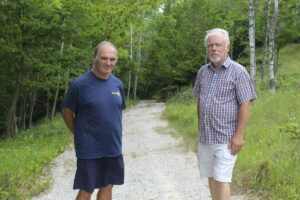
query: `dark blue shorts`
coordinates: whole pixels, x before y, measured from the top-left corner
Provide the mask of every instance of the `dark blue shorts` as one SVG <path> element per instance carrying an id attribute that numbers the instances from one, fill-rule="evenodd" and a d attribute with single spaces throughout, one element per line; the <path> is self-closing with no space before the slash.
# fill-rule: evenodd
<path id="1" fill-rule="evenodd" d="M 92 192 L 96 189 L 103 187 L 109 184 L 116 185 L 120 185 L 124 184 L 124 166 L 123 155 L 116 157 L 107 157 L 92 159 L 77 159 L 77 170 L 75 176 L 74 184 L 73 189 L 82 189 L 88 192 Z"/>

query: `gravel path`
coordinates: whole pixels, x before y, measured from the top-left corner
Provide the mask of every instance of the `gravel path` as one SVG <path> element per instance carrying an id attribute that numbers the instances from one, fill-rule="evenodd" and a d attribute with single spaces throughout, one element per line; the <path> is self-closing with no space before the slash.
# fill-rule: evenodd
<path id="1" fill-rule="evenodd" d="M 113 197 L 114 200 L 211 200 L 206 180 L 201 180 L 199 174 L 197 158 L 195 153 L 188 151 L 181 140 L 164 133 L 168 131 L 167 122 L 161 119 L 161 113 L 166 106 L 162 103 L 156 103 L 149 101 L 142 101 L 142 102 L 124 112 L 123 121 L 123 151 L 125 163 L 125 184 L 121 186 L 114 186 Z M 75 199 L 77 192 L 72 190 L 76 161 L 73 148 L 63 153 L 55 159 L 52 170 L 53 182 L 52 188 L 33 199 L 36 200 L 64 200 Z M 232 199 L 237 200 L 248 199 L 241 196 L 239 197 L 233 197 Z M 96 199 L 96 190 L 93 195 L 92 199 Z"/>

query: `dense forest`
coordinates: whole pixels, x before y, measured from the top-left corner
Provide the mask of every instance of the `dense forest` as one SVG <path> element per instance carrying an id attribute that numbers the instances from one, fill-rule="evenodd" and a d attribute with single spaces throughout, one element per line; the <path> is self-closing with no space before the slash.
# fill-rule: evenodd
<path id="1" fill-rule="evenodd" d="M 203 39 L 207 30 L 216 27 L 224 28 L 230 32 L 231 47 L 230 56 L 245 66 L 250 73 L 256 87 L 270 87 L 270 93 L 276 93 L 276 72 L 280 67 L 279 51 L 288 43 L 300 43 L 300 0 L 248 0 L 224 0 L 220 1 L 202 0 L 54 0 L 1 0 L 0 6 L 1 10 L 0 17 L 0 96 L 1 100 L 0 113 L 0 137 L 13 137 L 23 130 L 30 128 L 34 123 L 44 118 L 53 118 L 65 93 L 68 86 L 73 79 L 91 67 L 91 56 L 96 45 L 103 40 L 107 40 L 113 43 L 118 47 L 119 59 L 115 73 L 124 83 L 127 98 L 147 98 L 166 99 L 179 90 L 184 86 L 192 85 L 197 71 L 207 60 L 206 51 L 203 44 Z M 256 48 L 262 50 L 264 56 L 255 57 Z"/>

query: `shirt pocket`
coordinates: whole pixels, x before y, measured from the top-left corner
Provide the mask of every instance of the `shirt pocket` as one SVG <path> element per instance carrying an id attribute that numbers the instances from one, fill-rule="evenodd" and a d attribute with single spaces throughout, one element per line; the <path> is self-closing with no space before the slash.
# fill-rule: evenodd
<path id="1" fill-rule="evenodd" d="M 230 99 L 234 97 L 235 95 L 235 90 L 233 82 L 229 81 L 224 83 L 219 84 L 217 91 L 216 97 L 217 96 L 218 98 L 225 99 L 223 98 L 227 99 Z"/>

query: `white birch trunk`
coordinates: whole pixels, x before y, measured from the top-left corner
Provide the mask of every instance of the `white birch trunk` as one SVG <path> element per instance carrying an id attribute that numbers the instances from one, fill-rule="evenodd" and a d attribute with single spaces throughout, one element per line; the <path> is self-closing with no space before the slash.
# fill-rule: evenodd
<path id="1" fill-rule="evenodd" d="M 34 109 L 34 108 L 36 101 L 37 93 L 37 89 L 34 89 L 30 98 L 31 99 L 30 108 L 29 119 L 28 126 L 29 130 L 32 126 L 32 120 Z M 37 82 L 39 79 L 39 74 L 40 74 L 38 71 L 37 78 Z"/>
<path id="2" fill-rule="evenodd" d="M 56 105 L 59 92 L 59 84 L 60 80 L 60 76 L 58 73 L 58 82 L 54 97 L 52 108 L 51 117 L 51 119 L 52 121 L 55 115 L 56 107 Z"/>
<path id="3" fill-rule="evenodd" d="M 249 0 L 249 37 L 250 55 L 250 76 L 251 80 L 254 85 L 256 84 L 256 64 L 255 47 L 255 15 L 254 0 Z"/>
<path id="4" fill-rule="evenodd" d="M 134 88 L 134 100 L 136 100 L 137 87 L 138 83 L 139 69 L 140 65 L 141 53 L 141 45 L 142 39 L 141 35 L 139 36 L 138 47 L 137 58 L 138 64 L 135 75 Z"/>
<path id="5" fill-rule="evenodd" d="M 68 86 L 69 80 L 70 70 L 68 69 L 67 71 L 65 85 L 65 90 L 64 94 L 66 94 L 68 90 Z"/>
<path id="6" fill-rule="evenodd" d="M 274 0 L 274 10 L 273 15 L 271 21 L 270 27 L 269 44 L 270 57 L 269 68 L 269 76 L 270 92 L 271 94 L 275 94 L 275 73 L 274 69 L 275 69 L 274 65 L 275 57 L 275 34 L 276 24 L 278 13 L 278 0 Z"/>
<path id="7" fill-rule="evenodd" d="M 130 66 L 131 64 L 132 60 L 133 46 L 133 26 L 131 23 L 130 31 Z M 128 67 L 130 67 L 128 78 L 128 85 L 127 94 L 127 98 L 130 98 L 131 82 L 131 77 L 132 71 L 131 66 Z"/>
<path id="8" fill-rule="evenodd" d="M 265 0 L 266 5 L 265 22 L 265 37 L 263 53 L 263 58 L 261 68 L 261 81 L 264 86 L 265 69 L 266 60 L 267 54 L 268 43 L 269 35 L 269 21 L 270 5 L 271 1 L 269 0 Z"/>
<path id="9" fill-rule="evenodd" d="M 53 103 L 52 108 L 51 116 L 51 120 L 53 120 L 55 113 L 56 109 L 56 105 L 59 92 L 60 88 L 60 80 L 61 82 L 60 78 L 61 80 L 60 72 L 58 72 L 58 76 L 56 90 Z M 61 47 L 60 52 L 62 53 L 64 49 L 64 37 L 62 37 Z M 60 65 L 59 68 L 60 70 Z"/>

